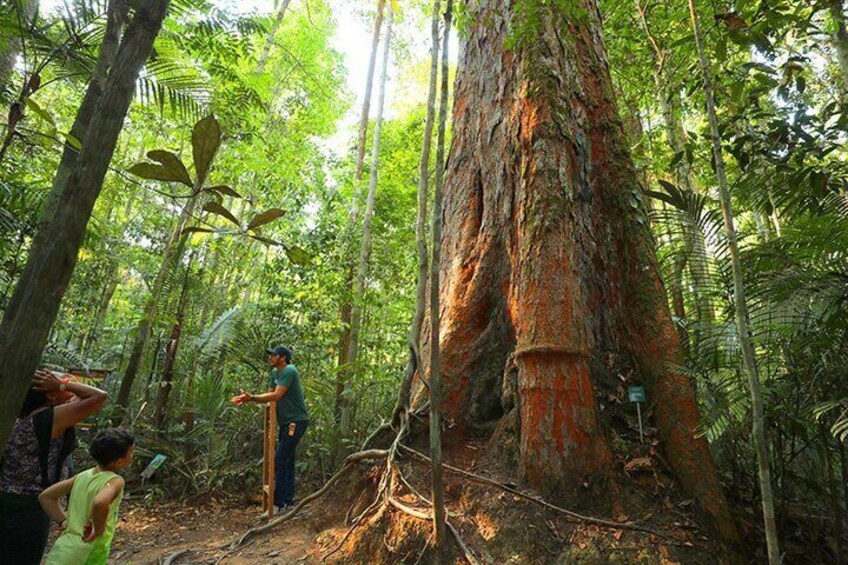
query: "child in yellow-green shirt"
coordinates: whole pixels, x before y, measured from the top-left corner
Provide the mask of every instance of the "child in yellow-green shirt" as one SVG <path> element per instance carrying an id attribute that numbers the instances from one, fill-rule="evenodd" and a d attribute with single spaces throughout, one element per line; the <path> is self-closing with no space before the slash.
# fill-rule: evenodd
<path id="1" fill-rule="evenodd" d="M 123 495 L 124 479 L 115 472 L 131 464 L 134 448 L 134 438 L 128 431 L 117 428 L 109 428 L 98 433 L 92 441 L 89 452 L 98 465 L 67 480 L 57 483 L 43 491 L 38 498 L 45 512 L 54 520 L 60 523 L 63 530 L 46 559 L 46 565 L 104 565 L 107 559 L 117 519 L 118 508 Z M 59 500 L 70 492 L 67 515 L 59 504 Z"/>

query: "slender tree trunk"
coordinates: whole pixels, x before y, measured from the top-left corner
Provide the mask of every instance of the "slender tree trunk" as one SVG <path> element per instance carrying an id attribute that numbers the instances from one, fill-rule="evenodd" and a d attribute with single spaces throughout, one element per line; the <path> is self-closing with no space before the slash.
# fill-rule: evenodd
<path id="1" fill-rule="evenodd" d="M 446 549 L 446 514 L 442 470 L 441 421 L 442 380 L 440 368 L 440 271 L 442 238 L 441 227 L 443 200 L 442 192 L 444 172 L 449 80 L 449 41 L 452 19 L 453 0 L 447 0 L 444 18 L 445 22 L 441 56 L 441 83 L 438 133 L 432 221 L 432 256 L 430 286 L 430 362 L 429 366 L 430 384 L 430 443 L 432 498 L 433 505 L 434 537 L 437 553 Z"/>
<path id="2" fill-rule="evenodd" d="M 85 129 L 83 148 L 75 159 L 71 170 L 64 170 L 61 164 L 37 235 L 34 240 L 25 269 L 16 287 L 0 326 L 0 384 L 4 391 L 0 404 L 0 450 L 4 449 L 16 415 L 25 395 L 75 266 L 79 249 L 85 236 L 87 224 L 100 191 L 132 98 L 137 77 L 152 49 L 153 42 L 159 31 L 169 4 L 167 0 L 140 0 L 121 44 L 97 102 L 91 106 L 91 118 Z"/>
<path id="3" fill-rule="evenodd" d="M 130 356 L 122 378 L 116 404 L 120 411 L 119 417 L 123 418 L 129 405 L 130 396 L 135 378 L 140 367 L 145 347 L 151 330 L 155 321 L 162 292 L 167 278 L 181 258 L 184 250 L 185 236 L 183 232 L 192 216 L 199 197 L 194 196 L 187 201 L 183 208 L 163 253 L 162 261 L 156 278 L 151 289 L 151 293 L 136 331 Z"/>
<path id="4" fill-rule="evenodd" d="M 377 8 L 372 38 L 371 50 L 366 82 L 362 112 L 359 127 L 355 176 L 356 180 L 361 180 L 364 163 L 365 150 L 370 109 L 371 98 L 376 61 L 385 5 L 385 0 L 377 0 Z"/>
<path id="5" fill-rule="evenodd" d="M 387 70 L 389 59 L 393 18 L 393 10 L 389 6 L 381 73 L 377 111 L 372 148 L 369 188 L 363 222 L 361 247 L 354 289 L 352 304 L 349 342 L 345 364 L 344 393 L 344 400 L 342 404 L 340 429 L 342 437 L 349 437 L 352 430 L 351 406 L 352 400 L 352 386 L 351 379 L 354 372 L 352 368 L 357 359 L 366 281 L 369 272 L 372 236 L 371 228 L 378 177 L 380 141 L 385 98 Z"/>
<path id="6" fill-rule="evenodd" d="M 155 344 L 153 348 L 153 356 L 143 391 L 143 395 L 144 403 L 149 402 L 153 383 L 159 364 L 159 356 L 161 352 L 163 335 L 161 331 L 155 337 Z"/>
<path id="7" fill-rule="evenodd" d="M 167 425 L 167 408 L 170 395 L 173 386 L 174 368 L 178 351 L 187 302 L 188 287 L 192 261 L 190 260 L 186 270 L 175 320 L 166 346 L 161 380 L 157 392 L 155 415 L 156 426 L 161 430 Z"/>
<path id="8" fill-rule="evenodd" d="M 426 236 L 427 203 L 429 188 L 429 172 L 433 129 L 435 120 L 435 102 L 437 90 L 437 80 L 439 65 L 439 27 L 441 0 L 434 0 L 431 22 L 431 54 L 427 106 L 422 150 L 419 166 L 419 181 L 417 197 L 418 206 L 417 211 L 416 234 L 418 263 L 415 312 L 411 323 L 408 347 L 409 355 L 395 407 L 392 414 L 391 425 L 396 428 L 410 408 L 412 384 L 415 374 L 422 374 L 424 366 L 421 357 L 421 334 L 427 305 L 428 259 Z"/>
<path id="9" fill-rule="evenodd" d="M 827 6 L 836 28 L 833 39 L 837 57 L 837 65 L 839 70 L 841 82 L 841 98 L 844 102 L 848 102 L 848 29 L 846 29 L 846 19 L 843 0 L 828 0 Z"/>
<path id="10" fill-rule="evenodd" d="M 508 389 L 516 392 L 520 473 L 529 484 L 550 495 L 588 505 L 615 504 L 615 467 L 606 432 L 609 403 L 601 414 L 596 403 L 618 378 L 609 364 L 630 366 L 647 389 L 664 457 L 685 490 L 711 515 L 725 540 L 739 540 L 705 441 L 696 437 L 699 413 L 687 376 L 672 368 L 681 363 L 681 349 L 658 272 L 645 210 L 633 209 L 629 203 L 642 189 L 628 153 L 626 138 L 618 117 L 601 34 L 601 20 L 594 0 L 581 0 L 577 7 L 581 17 L 572 17 L 556 3 L 538 4 L 539 16 L 529 37 L 510 49 L 505 43 L 523 15 L 507 0 L 467 4 L 469 27 L 460 57 L 455 91 L 452 145 L 446 173 L 440 281 L 440 366 L 444 389 L 442 414 L 466 429 L 502 418 Z M 516 382 L 502 383 L 505 372 Z"/>
<path id="11" fill-rule="evenodd" d="M 334 412 L 334 417 L 339 429 L 339 436 L 344 436 L 343 414 L 346 412 L 345 381 L 350 369 L 346 365 L 349 356 L 353 307 L 351 298 L 344 296 L 340 310 L 341 326 Z M 359 127 L 357 147 L 357 158 L 355 168 L 355 177 L 357 181 L 361 180 L 363 169 L 373 82 L 384 10 L 385 0 L 377 0 L 377 6 L 363 104 Z M 352 257 L 345 266 L 345 278 L 344 289 L 351 289 L 354 285 L 356 268 Z M 359 221 L 359 211 L 358 202 L 355 202 L 349 216 L 349 225 L 353 234 Z M 335 448 L 334 453 L 339 456 L 339 449 Z"/>
<path id="12" fill-rule="evenodd" d="M 759 376 L 749 323 L 743 275 L 734 223 L 734 219 L 725 168 L 718 123 L 713 95 L 713 83 L 708 59 L 705 52 L 698 15 L 694 0 L 689 0 L 689 6 L 699 59 L 704 77 L 704 88 L 711 134 L 712 147 L 724 221 L 725 230 L 732 261 L 734 285 L 734 298 L 737 329 L 743 355 L 752 400 L 753 420 L 753 436 L 757 454 L 758 470 L 769 563 L 778 564 L 781 560 L 775 518 L 768 444 L 765 426 L 764 409 Z"/>
<path id="13" fill-rule="evenodd" d="M 281 26 L 282 22 L 291 0 L 282 0 L 275 15 L 274 22 L 271 28 L 266 36 L 262 51 L 258 60 L 256 71 L 260 74 L 264 71 L 275 37 Z"/>
<path id="14" fill-rule="evenodd" d="M 119 283 L 120 278 L 117 266 L 113 266 L 107 275 L 107 279 L 102 292 L 90 327 L 84 338 L 81 349 L 83 357 L 87 358 L 93 345 L 98 340 L 98 335 L 112 299 Z"/>
<path id="15" fill-rule="evenodd" d="M 838 453 L 840 462 L 842 497 L 843 508 L 848 512 L 848 456 L 846 456 L 846 445 L 844 441 L 837 442 L 838 448 Z"/>
<path id="16" fill-rule="evenodd" d="M 342 456 L 340 440 L 348 434 L 344 430 L 348 425 L 349 417 L 348 400 L 346 394 L 346 382 L 352 370 L 347 361 L 350 357 L 350 348 L 353 307 L 353 297 L 343 294 L 340 308 L 341 330 L 340 334 L 334 410 L 334 417 L 338 430 L 335 440 L 337 445 L 333 449 L 335 458 Z M 385 0 L 378 0 L 372 39 L 372 44 L 362 111 L 359 127 L 355 176 L 357 181 L 361 180 L 363 168 L 373 82 L 384 10 Z M 354 288 L 356 272 L 352 249 L 344 254 L 346 263 L 344 269 L 345 278 L 343 287 L 346 292 Z M 359 219 L 359 206 L 358 199 L 356 199 L 349 215 L 349 232 L 351 236 L 357 230 Z"/>

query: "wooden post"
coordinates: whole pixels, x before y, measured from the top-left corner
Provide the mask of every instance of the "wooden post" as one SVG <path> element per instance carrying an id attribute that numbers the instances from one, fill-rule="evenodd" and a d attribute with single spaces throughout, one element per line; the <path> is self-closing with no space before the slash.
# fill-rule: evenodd
<path id="1" fill-rule="evenodd" d="M 276 402 L 272 401 L 264 406 L 263 471 L 263 509 L 267 514 L 270 519 L 274 516 L 275 464 L 276 438 L 277 427 L 276 416 Z"/>

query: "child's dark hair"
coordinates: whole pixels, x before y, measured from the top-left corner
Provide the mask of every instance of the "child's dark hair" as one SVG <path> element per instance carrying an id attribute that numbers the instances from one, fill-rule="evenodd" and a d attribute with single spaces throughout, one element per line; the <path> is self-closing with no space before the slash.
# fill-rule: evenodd
<path id="1" fill-rule="evenodd" d="M 93 459 L 101 466 L 106 466 L 124 457 L 134 444 L 134 436 L 128 431 L 121 428 L 107 428 L 97 433 L 90 445 L 89 452 Z"/>

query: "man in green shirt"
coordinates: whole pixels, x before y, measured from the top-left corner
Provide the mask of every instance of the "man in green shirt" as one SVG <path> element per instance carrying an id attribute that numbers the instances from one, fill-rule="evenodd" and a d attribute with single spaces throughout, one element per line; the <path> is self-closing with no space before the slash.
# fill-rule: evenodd
<path id="1" fill-rule="evenodd" d="M 279 427 L 279 436 L 275 457 L 275 512 L 283 511 L 293 503 L 295 487 L 295 454 L 297 445 L 308 427 L 308 414 L 298 371 L 291 361 L 291 350 L 282 346 L 278 346 L 267 350 L 270 373 L 269 392 L 255 395 L 242 390 L 240 395 L 232 399 L 234 404 L 240 405 L 246 402 L 266 403 L 276 401 L 277 420 Z"/>

